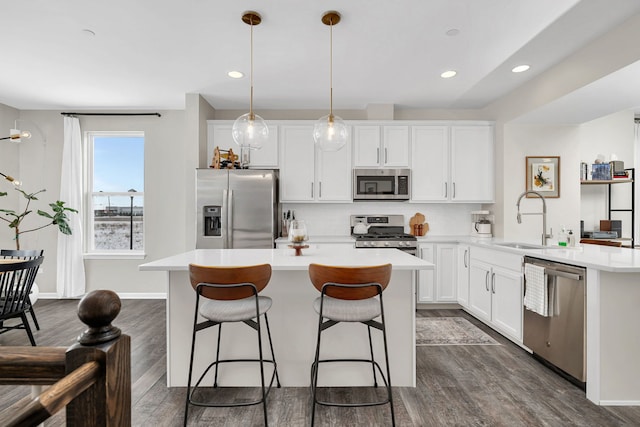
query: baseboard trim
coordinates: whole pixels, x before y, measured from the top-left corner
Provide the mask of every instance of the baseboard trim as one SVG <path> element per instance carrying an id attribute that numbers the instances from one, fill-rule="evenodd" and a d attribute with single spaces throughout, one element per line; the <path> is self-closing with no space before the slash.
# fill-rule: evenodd
<path id="1" fill-rule="evenodd" d="M 640 406 L 640 401 L 636 400 L 625 400 L 621 401 L 617 400 L 600 400 L 598 404 L 601 406 Z"/>
<path id="2" fill-rule="evenodd" d="M 120 299 L 166 299 L 166 293 L 117 293 Z M 79 299 L 83 297 L 81 296 L 75 297 L 61 298 L 55 293 L 41 293 L 38 295 L 38 299 Z"/>

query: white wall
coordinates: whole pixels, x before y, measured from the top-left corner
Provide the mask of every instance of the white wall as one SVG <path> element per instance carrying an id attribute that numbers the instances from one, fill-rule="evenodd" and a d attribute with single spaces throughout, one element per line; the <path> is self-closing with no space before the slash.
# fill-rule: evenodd
<path id="1" fill-rule="evenodd" d="M 619 160 L 623 161 L 626 168 L 634 167 L 634 114 L 632 110 L 627 110 L 591 121 L 582 125 L 580 129 L 580 160 L 590 165 L 594 163 L 598 154 L 603 154 L 606 162 L 611 161 L 611 155 L 615 154 Z M 587 185 L 581 187 L 581 217 L 584 221 L 586 231 L 599 230 L 599 221 L 607 218 L 607 185 L 598 186 Z M 612 185 L 612 207 L 626 209 L 631 207 L 631 186 L 627 184 Z M 630 213 L 617 213 L 612 215 L 612 219 L 622 220 L 623 228 L 623 236 L 630 236 Z"/>
<path id="2" fill-rule="evenodd" d="M 145 135 L 145 248 L 147 260 L 162 258 L 185 250 L 184 230 L 187 219 L 185 211 L 185 153 L 191 151 L 185 136 L 185 111 L 160 111 L 162 117 L 149 116 L 137 117 L 107 117 L 79 116 L 82 131 L 119 131 L 123 130 L 144 131 Z M 59 194 L 60 164 L 63 139 L 63 118 L 58 111 L 21 111 L 21 118 L 31 120 L 39 125 L 46 136 L 46 142 L 42 144 L 22 145 L 20 149 L 21 176 L 25 189 L 46 188 L 47 192 L 43 194 L 41 203 L 48 203 L 57 199 Z M 163 273 L 139 272 L 138 266 L 144 259 L 113 260 L 89 259 L 85 261 L 87 281 L 87 291 L 98 289 L 108 289 L 124 293 L 165 293 Z M 45 262 L 41 276 L 38 280 L 41 293 L 51 294 L 55 292 L 57 232 L 52 226 L 23 237 L 23 248 L 43 248 L 45 252 Z"/>
<path id="3" fill-rule="evenodd" d="M 7 140 L 4 140 L 0 142 L 0 172 L 20 180 L 19 150 L 18 145 Z M 19 205 L 18 192 L 14 191 L 14 186 L 0 176 L 0 192 L 7 192 L 6 196 L 0 197 L 0 208 L 4 209 L 17 210 Z M 15 120 L 19 118 L 19 111 L 13 108 L 0 104 L 0 137 L 9 136 L 10 129 L 14 128 Z M 0 220 L 0 240 L 2 248 L 12 249 L 16 246 L 13 241 L 13 233 L 6 222 Z"/>
<path id="4" fill-rule="evenodd" d="M 504 206 L 502 206 L 504 234 L 505 239 L 525 242 L 540 243 L 542 231 L 542 216 L 523 216 L 522 224 L 518 224 L 516 220 L 517 210 L 516 203 L 519 196 L 525 190 L 526 168 L 526 156 L 560 156 L 560 198 L 546 198 L 547 208 L 547 229 L 552 228 L 555 240 L 562 225 L 576 233 L 579 229 L 580 211 L 580 188 L 579 179 L 580 147 L 580 126 L 552 126 L 508 124 L 504 127 Z M 542 212 L 542 204 L 539 198 L 523 198 L 521 202 L 521 212 Z"/>

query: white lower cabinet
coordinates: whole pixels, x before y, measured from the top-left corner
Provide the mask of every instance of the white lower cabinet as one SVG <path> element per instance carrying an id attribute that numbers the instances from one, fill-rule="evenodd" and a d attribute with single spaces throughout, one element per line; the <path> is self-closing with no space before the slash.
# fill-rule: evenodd
<path id="1" fill-rule="evenodd" d="M 435 266 L 435 270 L 424 270 L 418 272 L 418 280 L 417 303 L 446 303 L 457 302 L 456 270 L 457 248 L 458 244 L 419 244 L 419 256 L 426 261 L 432 262 Z"/>
<path id="2" fill-rule="evenodd" d="M 469 299 L 468 310 L 475 316 L 515 341 L 522 342 L 523 294 L 523 275 L 521 269 L 521 256 L 474 247 L 471 252 L 469 275 Z"/>

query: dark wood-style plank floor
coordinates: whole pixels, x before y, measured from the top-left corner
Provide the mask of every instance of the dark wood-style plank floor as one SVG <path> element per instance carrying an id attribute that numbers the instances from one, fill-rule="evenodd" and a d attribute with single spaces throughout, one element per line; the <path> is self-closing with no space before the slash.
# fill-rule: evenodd
<path id="1" fill-rule="evenodd" d="M 400 426 L 640 426 L 640 407 L 599 407 L 588 401 L 583 391 L 543 366 L 524 351 L 460 310 L 420 310 L 418 316 L 463 316 L 492 336 L 502 344 L 498 346 L 426 346 L 417 348 L 417 388 L 394 387 L 396 423 Z M 124 300 L 121 313 L 114 323 L 132 337 L 132 417 L 134 426 L 182 426 L 185 388 L 167 388 L 165 376 L 165 303 L 161 300 Z M 76 316 L 77 300 L 41 300 L 35 305 L 42 329 L 34 334 L 38 344 L 44 346 L 70 346 L 84 328 Z M 309 392 L 307 388 L 273 388 L 270 397 L 268 411 L 271 426 L 309 426 Z M 261 406 L 238 408 L 191 408 L 189 426 L 262 426 L 263 422 Z M 390 425 L 389 406 L 351 409 L 319 407 L 316 414 L 317 426 L 367 426 Z M 29 386 L 0 386 L 0 410 L 27 397 L 32 390 Z M 0 336 L 0 345 L 29 345 L 25 331 L 13 331 Z M 331 396 L 348 399 L 355 393 L 360 397 L 377 393 L 373 388 L 329 390 Z M 231 388 L 222 390 L 225 399 L 248 399 L 257 389 Z M 64 411 L 46 422 L 44 426 L 63 426 L 65 421 Z"/>

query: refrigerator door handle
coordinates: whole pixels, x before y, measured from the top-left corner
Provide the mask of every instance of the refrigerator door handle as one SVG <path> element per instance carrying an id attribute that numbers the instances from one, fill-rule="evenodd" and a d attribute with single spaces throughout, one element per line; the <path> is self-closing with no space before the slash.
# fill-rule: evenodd
<path id="1" fill-rule="evenodd" d="M 233 248 L 233 190 L 228 190 L 228 197 L 227 204 L 228 208 L 227 213 L 228 211 L 228 216 L 227 220 L 228 226 L 227 232 L 228 240 L 227 248 Z"/>
<path id="2" fill-rule="evenodd" d="M 228 232 L 229 228 L 228 223 L 229 225 L 228 216 L 228 190 L 223 190 L 222 206 L 221 213 L 222 220 L 221 223 L 222 233 L 223 247 L 224 249 L 228 248 Z"/>

